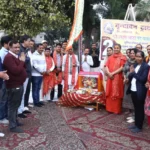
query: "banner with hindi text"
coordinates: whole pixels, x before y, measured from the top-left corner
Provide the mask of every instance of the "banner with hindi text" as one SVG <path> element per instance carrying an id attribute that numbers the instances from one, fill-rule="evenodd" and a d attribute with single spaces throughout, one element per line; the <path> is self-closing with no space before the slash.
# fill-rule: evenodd
<path id="1" fill-rule="evenodd" d="M 138 44 L 140 44 L 143 46 L 143 50 L 146 51 L 146 47 L 150 44 L 150 23 L 148 22 L 142 22 L 132 21 L 120 20 L 102 19 L 101 22 L 101 34 L 100 53 L 100 60 L 103 60 L 104 58 L 107 54 L 107 48 L 109 47 L 113 47 L 115 43 L 121 44 L 122 48 L 122 53 L 124 53 L 125 55 L 126 50 L 130 48 L 136 48 L 134 47 Z"/>

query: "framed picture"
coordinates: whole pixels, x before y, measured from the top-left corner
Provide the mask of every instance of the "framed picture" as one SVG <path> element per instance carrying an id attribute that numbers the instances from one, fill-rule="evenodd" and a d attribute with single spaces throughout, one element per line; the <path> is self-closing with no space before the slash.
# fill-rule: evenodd
<path id="1" fill-rule="evenodd" d="M 101 92 L 105 89 L 103 89 L 103 83 L 102 85 L 103 81 L 102 83 L 103 79 L 102 74 L 98 72 L 80 72 L 78 76 L 78 85 L 79 89 L 91 89 L 96 92 Z"/>

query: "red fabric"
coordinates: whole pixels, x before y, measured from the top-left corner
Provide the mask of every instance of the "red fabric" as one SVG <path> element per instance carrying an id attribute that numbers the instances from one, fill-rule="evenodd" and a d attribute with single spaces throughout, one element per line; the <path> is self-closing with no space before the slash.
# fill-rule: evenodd
<path id="1" fill-rule="evenodd" d="M 14 56 L 12 54 L 8 53 L 5 57 L 3 64 L 4 65 L 4 69 L 7 70 L 7 74 L 9 75 L 9 80 L 7 80 L 5 81 L 7 89 L 8 88 L 15 88 L 23 85 L 23 84 L 26 79 L 27 75 L 25 67 L 25 63 Z"/>
<path id="2" fill-rule="evenodd" d="M 147 81 L 150 85 L 150 70 L 149 72 Z M 150 96 L 150 87 L 147 92 L 147 96 Z"/>
<path id="3" fill-rule="evenodd" d="M 72 106 L 80 106 L 86 104 L 92 103 L 94 102 L 98 102 L 104 105 L 105 105 L 105 95 L 104 93 L 100 95 L 83 94 L 79 94 L 73 93 L 65 92 L 60 99 L 59 98 L 58 104 L 65 106 L 71 107 Z"/>
<path id="4" fill-rule="evenodd" d="M 54 87 L 55 85 L 55 76 L 54 72 L 50 72 L 48 76 L 48 74 L 44 74 L 43 77 L 43 96 L 45 96 L 48 92 L 48 91 Z M 47 70 L 48 72 L 50 69 L 53 65 L 52 57 L 50 56 L 48 57 L 44 57 L 46 58 Z"/>
<path id="5" fill-rule="evenodd" d="M 55 78 L 55 85 L 60 84 L 61 84 L 62 80 L 62 72 L 60 71 L 59 73 L 56 68 L 55 70 L 54 68 Z M 54 51 L 53 56 L 54 63 L 57 68 L 57 53 L 58 52 Z M 61 58 L 61 66 L 62 68 L 62 64 L 63 56 L 64 55 L 60 54 Z M 58 76 L 56 76 L 56 73 L 58 73 Z"/>
<path id="6" fill-rule="evenodd" d="M 106 110 L 110 112 L 117 113 L 117 114 L 121 112 L 122 103 L 122 99 L 124 95 L 124 89 L 123 80 L 123 76 L 122 71 L 121 73 L 117 73 L 119 74 L 114 75 L 114 79 L 113 80 L 109 78 L 108 77 L 106 88 Z M 107 66 L 110 72 L 113 72 L 117 70 L 121 67 L 123 67 L 126 62 L 126 57 L 120 53 L 121 54 L 114 54 L 108 58 L 108 59 L 105 65 Z"/>
<path id="7" fill-rule="evenodd" d="M 148 124 L 150 127 L 150 116 L 146 117 L 148 118 Z"/>
<path id="8" fill-rule="evenodd" d="M 64 91 L 66 92 L 68 89 L 68 80 L 69 76 L 68 78 L 69 63 L 69 54 L 67 54 L 66 59 L 65 67 L 64 74 Z M 75 83 L 75 79 L 76 67 L 73 67 L 73 65 L 77 64 L 76 63 L 75 54 L 72 54 L 72 79 L 71 82 L 73 86 Z"/>

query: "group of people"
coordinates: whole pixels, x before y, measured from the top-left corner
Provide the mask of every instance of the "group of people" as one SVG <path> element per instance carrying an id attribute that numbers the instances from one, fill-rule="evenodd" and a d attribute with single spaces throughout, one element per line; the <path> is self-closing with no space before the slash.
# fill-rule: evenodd
<path id="1" fill-rule="evenodd" d="M 150 45 L 147 46 L 147 51 L 148 55 L 146 58 L 144 53 L 142 50 L 142 45 L 138 44 L 137 44 L 135 48 L 128 49 L 126 52 L 126 56 L 121 53 L 121 46 L 120 44 L 116 44 L 113 48 L 110 46 L 107 50 L 108 55 L 102 68 L 104 75 L 105 82 L 104 82 L 106 94 L 106 110 L 111 113 L 120 114 L 122 111 L 122 107 L 127 108 L 130 113 L 130 117 L 127 117 L 127 123 L 131 123 L 135 122 L 135 124 L 131 126 L 127 127 L 134 133 L 135 133 L 141 132 L 143 125 L 145 113 L 148 117 L 148 123 L 150 127 L 150 102 L 149 98 L 150 94 L 150 76 L 149 69 L 150 59 L 149 61 L 150 55 Z"/>
<path id="2" fill-rule="evenodd" d="M 22 123 L 18 121 L 17 117 L 26 118 L 28 113 L 32 113 L 29 110 L 29 97 L 32 84 L 32 93 L 33 103 L 35 107 L 40 107 L 44 106 L 44 103 L 40 101 L 40 97 L 49 102 L 50 102 L 54 99 L 55 91 L 57 89 L 57 98 L 61 97 L 64 92 L 75 87 L 77 80 L 80 65 L 81 62 L 81 70 L 85 72 L 103 72 L 104 77 L 103 82 L 104 88 L 106 95 L 106 110 L 111 113 L 120 114 L 122 111 L 122 105 L 131 112 L 132 116 L 128 117 L 128 122 L 135 122 L 135 126 L 129 126 L 129 129 L 133 132 L 139 132 L 142 130 L 144 119 L 144 113 L 147 112 L 149 126 L 150 124 L 149 104 L 150 88 L 150 75 L 149 71 L 150 59 L 150 45 L 147 46 L 148 55 L 146 58 L 140 44 L 136 45 L 136 48 L 128 49 L 126 52 L 126 56 L 121 53 L 121 44 L 115 44 L 113 48 L 111 47 L 107 48 L 107 56 L 104 61 L 103 65 L 100 65 L 99 56 L 99 52 L 95 43 L 92 44 L 91 49 L 87 48 L 84 48 L 82 57 L 80 64 L 79 62 L 78 57 L 74 52 L 73 48 L 71 48 L 66 52 L 67 41 L 65 41 L 61 44 L 57 43 L 53 51 L 48 45 L 48 41 L 44 40 L 35 46 L 35 42 L 29 36 L 25 35 L 20 37 L 20 41 L 15 40 L 8 36 L 1 37 L 1 43 L 2 47 L 0 51 L 0 123 L 9 124 L 9 128 L 11 132 L 22 133 L 23 131 L 20 127 Z M 0 136 L 4 136 L 1 132 Z"/>
<path id="3" fill-rule="evenodd" d="M 29 110 L 29 102 L 30 90 L 32 93 L 33 103 L 35 107 L 41 107 L 45 104 L 39 99 L 47 100 L 46 101 L 50 102 L 54 99 L 55 91 L 57 89 L 57 98 L 61 97 L 63 92 L 67 91 L 69 89 L 73 89 L 77 82 L 79 63 L 78 56 L 74 52 L 72 47 L 66 52 L 67 41 L 65 41 L 61 44 L 57 43 L 53 51 L 48 45 L 48 41 L 44 40 L 39 44 L 35 44 L 34 40 L 32 40 L 29 36 L 25 35 L 20 37 L 19 41 L 13 39 L 9 36 L 2 36 L 1 40 L 0 61 L 1 59 L 0 68 L 0 76 L 1 80 L 0 95 L 0 123 L 9 124 L 9 131 L 17 133 L 21 133 L 25 132 L 20 127 L 24 125 L 16 118 L 26 118 L 27 114 L 31 113 Z M 82 70 L 90 72 L 92 69 L 96 71 L 100 64 L 99 57 L 99 53 L 95 43 L 92 44 L 92 49 L 85 48 L 82 57 Z M 0 136 L 4 136 L 1 132 Z M 32 90 L 30 89 L 32 85 Z"/>

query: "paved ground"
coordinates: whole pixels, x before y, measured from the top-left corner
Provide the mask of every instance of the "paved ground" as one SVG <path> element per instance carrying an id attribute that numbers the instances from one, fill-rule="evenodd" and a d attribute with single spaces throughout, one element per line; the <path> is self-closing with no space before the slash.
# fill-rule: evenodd
<path id="1" fill-rule="evenodd" d="M 26 131 L 22 134 L 14 134 L 10 133 L 7 127 L 0 125 L 0 129 L 7 135 L 5 137 L 0 139 L 0 150 L 87 150 L 85 149 L 92 150 L 150 150 L 150 129 L 145 123 L 143 132 L 138 134 L 132 134 L 127 128 L 128 124 L 125 121 L 126 116 L 124 113 L 121 115 L 116 115 L 107 113 L 103 108 L 98 112 L 94 111 L 90 111 L 86 109 L 82 108 L 70 108 L 60 107 L 53 103 L 46 103 L 44 107 L 40 108 L 35 107 L 31 109 L 32 114 L 28 115 L 28 119 L 22 119 L 19 121 L 24 123 L 23 129 Z"/>

